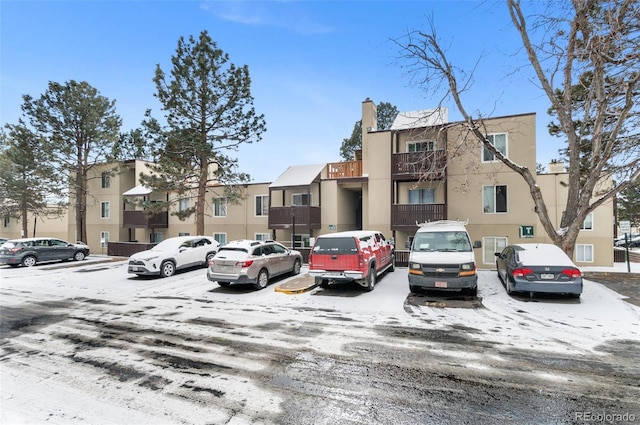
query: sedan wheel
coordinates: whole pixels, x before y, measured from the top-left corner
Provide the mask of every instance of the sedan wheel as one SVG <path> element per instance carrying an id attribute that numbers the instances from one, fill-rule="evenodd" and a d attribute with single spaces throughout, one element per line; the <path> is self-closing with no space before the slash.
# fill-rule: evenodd
<path id="1" fill-rule="evenodd" d="M 160 272 L 161 277 L 167 277 L 171 276 L 176 273 L 175 272 L 175 267 L 174 263 L 170 261 L 165 261 L 167 262 L 162 263 L 161 267 Z"/>
<path id="2" fill-rule="evenodd" d="M 83 251 L 79 251 L 75 253 L 73 259 L 76 261 L 81 261 L 85 259 L 85 255 Z"/>
<path id="3" fill-rule="evenodd" d="M 268 274 L 266 269 L 261 269 L 258 275 L 257 281 L 254 285 L 255 288 L 259 290 L 266 288 L 268 284 Z"/>
<path id="4" fill-rule="evenodd" d="M 30 267 L 34 266 L 37 262 L 36 258 L 33 256 L 25 256 L 22 261 L 22 265 L 26 267 Z"/>

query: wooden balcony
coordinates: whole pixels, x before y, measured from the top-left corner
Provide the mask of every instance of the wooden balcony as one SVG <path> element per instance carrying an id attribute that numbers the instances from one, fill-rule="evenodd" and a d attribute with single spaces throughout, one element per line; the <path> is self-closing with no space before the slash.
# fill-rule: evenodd
<path id="1" fill-rule="evenodd" d="M 144 211 L 135 210 L 129 211 L 125 210 L 123 213 L 123 228 L 144 228 L 148 229 L 161 228 L 168 228 L 168 212 L 165 211 L 151 215 L 149 215 Z"/>
<path id="2" fill-rule="evenodd" d="M 306 206 L 295 206 L 295 221 L 296 231 L 302 231 L 321 228 L 321 211 L 320 207 Z M 291 229 L 293 225 L 292 208 L 290 205 L 285 207 L 269 207 L 268 229 Z"/>
<path id="3" fill-rule="evenodd" d="M 445 150 L 438 150 L 430 152 L 402 153 L 393 154 L 392 159 L 392 176 L 394 180 L 416 180 L 422 178 L 428 180 L 438 180 L 446 178 L 446 166 L 447 160 Z"/>
<path id="4" fill-rule="evenodd" d="M 445 220 L 447 216 L 446 204 L 392 204 L 391 225 L 391 230 L 396 231 L 414 231 L 418 228 L 417 223 L 421 223 L 438 220 Z"/>
<path id="5" fill-rule="evenodd" d="M 327 164 L 328 178 L 331 179 L 335 179 L 355 177 L 362 177 L 362 160 L 357 160 L 355 161 L 336 162 Z"/>

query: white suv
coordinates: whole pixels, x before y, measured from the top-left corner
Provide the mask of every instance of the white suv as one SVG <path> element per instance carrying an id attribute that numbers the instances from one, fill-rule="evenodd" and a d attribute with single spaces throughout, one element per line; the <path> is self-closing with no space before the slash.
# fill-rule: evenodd
<path id="1" fill-rule="evenodd" d="M 136 253 L 129 257 L 128 272 L 139 276 L 144 275 L 158 275 L 162 277 L 167 277 L 173 275 L 177 270 L 195 266 L 206 266 L 209 260 L 214 256 L 218 249 L 219 244 L 214 238 L 206 236 L 181 236 L 169 238 L 155 245 L 152 249 Z"/>

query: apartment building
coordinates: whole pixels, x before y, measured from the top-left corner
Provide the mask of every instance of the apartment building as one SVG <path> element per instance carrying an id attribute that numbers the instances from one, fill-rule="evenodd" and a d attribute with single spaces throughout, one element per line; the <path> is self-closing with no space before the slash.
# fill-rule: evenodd
<path id="1" fill-rule="evenodd" d="M 362 149 L 356 153 L 356 160 L 325 164 L 292 165 L 273 182 L 246 184 L 240 203 L 231 203 L 222 198 L 222 187 L 210 186 L 205 214 L 205 234 L 214 236 L 221 243 L 236 239 L 276 239 L 289 246 L 309 247 L 316 236 L 337 231 L 375 228 L 394 240 L 399 251 L 412 239 L 419 223 L 443 219 L 466 221 L 472 240 L 482 240 L 482 249 L 476 250 L 476 262 L 482 269 L 495 267 L 495 253 L 508 244 L 523 242 L 551 242 L 539 222 L 527 185 L 521 177 L 499 161 L 469 134 L 465 126 L 449 120 L 444 108 L 400 113 L 389 130 L 378 130 L 376 104 L 368 98 L 362 104 Z M 137 176 L 148 171 L 148 163 L 133 159 L 121 165 L 116 172 L 109 163 L 91 175 L 87 211 L 88 242 L 93 252 L 104 251 L 110 241 L 152 244 L 166 238 L 195 233 L 195 216 L 183 221 L 168 211 L 151 216 L 133 200 L 151 203 L 174 195 L 154 192 L 141 185 Z M 487 119 L 484 123 L 486 132 L 496 148 L 520 165 L 536 170 L 535 114 L 521 114 Z M 613 264 L 613 203 L 609 202 L 601 206 L 587 217 L 577 241 L 574 261 L 581 266 L 594 265 L 609 266 Z M 537 179 L 555 226 L 561 221 L 566 196 L 568 175 L 561 164 L 551 164 L 546 173 L 537 174 Z M 67 239 L 74 240 L 75 215 L 69 213 Z M 176 201 L 177 209 L 190 208 L 190 199 Z M 37 234 L 43 235 L 41 225 Z"/>

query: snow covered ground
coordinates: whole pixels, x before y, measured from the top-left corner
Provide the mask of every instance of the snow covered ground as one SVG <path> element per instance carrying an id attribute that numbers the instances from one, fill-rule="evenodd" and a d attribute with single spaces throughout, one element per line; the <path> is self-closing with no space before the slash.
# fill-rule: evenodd
<path id="1" fill-rule="evenodd" d="M 572 355 L 607 356 L 607 344 L 640 344 L 640 308 L 624 301 L 624 297 L 597 282 L 585 281 L 582 298 L 508 296 L 494 271 L 479 271 L 479 308 L 472 303 L 454 309 L 447 299 L 436 296 L 409 294 L 405 268 L 384 275 L 372 293 L 352 288 L 332 289 L 316 288 L 306 293 L 290 295 L 274 291 L 275 284 L 260 292 L 238 287 L 221 288 L 207 280 L 202 268 L 164 279 L 139 279 L 126 274 L 126 262 L 98 263 L 88 261 L 66 267 L 43 265 L 27 269 L 0 268 L 1 319 L 0 362 L 0 423 L 261 423 L 260 417 L 277 413 L 281 395 L 265 390 L 252 379 L 225 376 L 225 369 L 239 369 L 249 377 L 269 367 L 266 353 L 216 348 L 202 341 L 233 341 L 234 347 L 259 341 L 266 351 L 315 352 L 345 356 L 354 355 L 346 348 L 358 341 L 370 341 L 380 345 L 405 347 L 403 338 L 381 338 L 378 328 L 414 329 L 452 331 L 470 340 L 485 341 L 495 347 Z M 215 358 L 221 373 L 185 380 L 178 370 L 158 365 L 159 359 L 174 355 L 188 345 L 192 362 Z M 462 360 L 478 370 L 495 368 L 500 356 L 484 356 L 477 352 L 455 352 L 426 339 L 419 348 L 436 355 Z M 240 404 L 249 391 L 253 395 L 248 409 L 228 420 L 233 402 L 218 409 L 207 404 L 205 381 L 223 380 L 229 398 Z M 146 391 L 114 378 L 119 369 L 148 377 L 150 388 L 167 386 L 174 395 L 166 398 L 161 391 Z M 187 388 L 198 390 L 202 401 L 180 399 Z M 626 263 L 613 268 L 596 271 L 626 271 Z M 315 329 L 312 335 L 297 336 L 304 329 Z M 157 340 L 164 340 L 162 347 L 156 347 Z M 105 364 L 114 369 L 105 374 Z"/>

